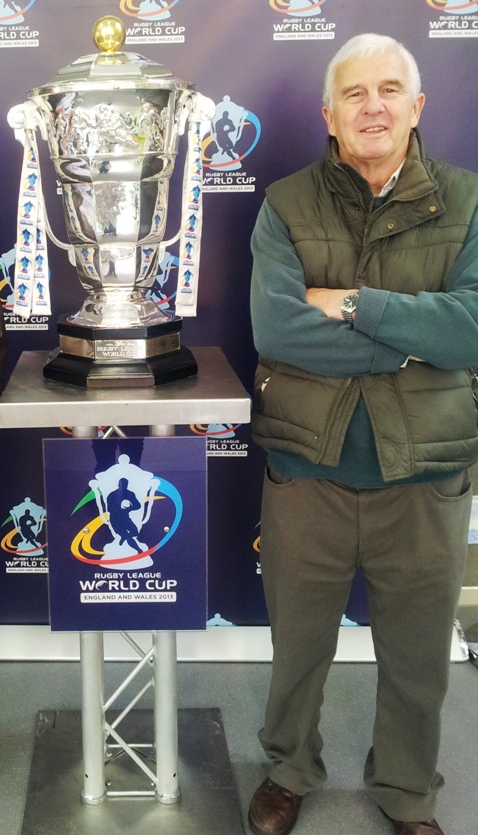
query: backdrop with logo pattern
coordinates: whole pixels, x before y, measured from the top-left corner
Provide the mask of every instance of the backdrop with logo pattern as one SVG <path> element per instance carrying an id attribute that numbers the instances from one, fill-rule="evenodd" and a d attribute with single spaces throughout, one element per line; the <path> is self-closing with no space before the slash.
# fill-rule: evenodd
<path id="1" fill-rule="evenodd" d="M 191 81 L 217 104 L 212 130 L 203 141 L 204 179 L 204 225 L 198 317 L 184 322 L 183 339 L 187 346 L 219 345 L 250 393 L 256 361 L 249 318 L 250 236 L 267 184 L 310 163 L 322 153 L 327 131 L 320 112 L 323 71 L 335 51 L 351 36 L 368 30 L 391 35 L 403 42 L 418 59 L 427 100 L 420 129 L 429 154 L 455 165 L 478 171 L 475 71 L 478 67 L 478 3 L 459 0 L 251 0 L 111 0 L 18 0 L 0 3 L 0 161 L 1 183 L 0 220 L 0 297 L 6 317 L 9 341 L 7 378 L 23 350 L 53 349 L 57 344 L 56 319 L 61 312 L 74 312 L 83 301 L 83 291 L 65 253 L 49 244 L 51 277 L 52 315 L 19 319 L 12 309 L 16 230 L 16 207 L 23 153 L 5 119 L 11 106 L 22 102 L 31 88 L 48 82 L 59 68 L 94 50 L 91 33 L 95 21 L 104 14 L 115 14 L 126 23 L 128 49 L 167 65 L 176 76 Z M 246 625 L 267 623 L 260 576 L 260 499 L 265 455 L 251 443 L 249 426 L 213 425 L 179 427 L 178 434 L 207 436 L 209 475 L 209 622 Z M 48 623 L 46 534 L 41 445 L 42 437 L 67 438 L 68 426 L 45 430 L 7 430 L 0 432 L 0 624 L 39 624 Z M 39 139 L 46 202 L 55 233 L 65 239 L 63 212 L 46 144 Z M 179 253 L 172 247 L 162 261 L 152 298 L 165 308 L 173 307 Z M 167 238 L 179 223 L 183 147 L 172 182 Z M 347 609 L 348 618 L 364 624 L 368 619 L 363 580 L 358 575 Z M 35 528 L 30 541 L 22 535 L 20 521 L 26 507 L 34 510 Z M 145 434 L 145 427 L 127 428 L 128 436 Z"/>

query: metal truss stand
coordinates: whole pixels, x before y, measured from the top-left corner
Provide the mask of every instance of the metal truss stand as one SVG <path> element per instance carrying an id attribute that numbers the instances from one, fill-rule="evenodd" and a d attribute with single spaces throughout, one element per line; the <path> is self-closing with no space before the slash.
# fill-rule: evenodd
<path id="1" fill-rule="evenodd" d="M 219 708 L 176 710 L 176 634 L 167 632 L 155 632 L 150 650 L 143 651 L 128 633 L 120 633 L 138 655 L 139 661 L 112 694 L 105 699 L 103 669 L 103 633 L 81 633 L 82 711 L 48 711 L 39 714 L 22 835 L 63 835 L 70 832 L 80 835 L 117 835 L 121 830 L 136 835 L 150 835 L 154 832 L 177 835 L 244 835 Z M 114 710 L 113 705 L 121 694 L 132 685 L 138 686 L 136 693 L 122 710 Z M 132 710 L 152 686 L 154 690 L 154 710 Z M 147 683 L 136 680 L 142 673 Z"/>
<path id="2" fill-rule="evenodd" d="M 121 634 L 140 656 L 139 663 L 105 702 L 103 690 L 103 633 L 80 633 L 83 705 L 82 723 L 84 775 L 82 798 L 87 805 L 98 805 L 108 797 L 129 797 L 150 796 L 167 805 L 177 803 L 180 798 L 178 771 L 178 745 L 176 667 L 176 634 L 171 632 L 153 632 L 153 646 L 145 653 L 126 632 Z M 119 726 L 152 685 L 154 689 L 154 745 L 127 743 L 118 730 Z M 147 790 L 109 790 L 105 775 L 105 765 L 108 759 L 122 752 L 127 755 L 146 776 L 151 788 Z M 149 667 L 154 673 L 113 721 L 107 721 L 106 713 L 143 669 Z M 138 749 L 154 747 L 156 753 L 156 769 L 152 770 Z"/>

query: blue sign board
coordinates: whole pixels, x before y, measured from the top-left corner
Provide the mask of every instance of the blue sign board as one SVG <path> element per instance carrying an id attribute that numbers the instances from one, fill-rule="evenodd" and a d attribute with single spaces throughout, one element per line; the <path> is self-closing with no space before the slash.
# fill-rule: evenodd
<path id="1" fill-rule="evenodd" d="M 198 437 L 45 440 L 43 445 L 48 538 L 50 624 L 53 631 L 190 630 L 205 629 L 207 617 L 207 505 L 206 439 Z"/>

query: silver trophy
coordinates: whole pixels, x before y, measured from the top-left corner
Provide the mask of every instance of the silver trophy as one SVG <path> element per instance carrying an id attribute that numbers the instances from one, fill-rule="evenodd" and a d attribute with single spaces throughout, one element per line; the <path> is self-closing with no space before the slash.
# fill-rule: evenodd
<path id="1" fill-rule="evenodd" d="M 166 226 L 169 182 L 174 166 L 180 136 L 199 96 L 189 83 L 173 78 L 167 68 L 134 53 L 122 52 L 125 33 L 122 21 L 108 16 L 97 22 L 93 34 L 96 45 L 102 50 L 99 54 L 84 56 L 59 71 L 49 84 L 33 89 L 28 97 L 35 110 L 35 117 L 48 141 L 51 156 L 62 191 L 64 212 L 70 246 L 70 259 L 74 263 L 87 297 L 78 313 L 61 316 L 58 323 L 60 347 L 44 369 L 45 378 L 91 387 L 121 387 L 154 385 L 195 374 L 198 368 L 190 351 L 180 345 L 181 316 L 162 312 L 148 294 L 155 281 L 165 247 L 163 241 Z M 183 291 L 190 292 L 190 271 Z"/>

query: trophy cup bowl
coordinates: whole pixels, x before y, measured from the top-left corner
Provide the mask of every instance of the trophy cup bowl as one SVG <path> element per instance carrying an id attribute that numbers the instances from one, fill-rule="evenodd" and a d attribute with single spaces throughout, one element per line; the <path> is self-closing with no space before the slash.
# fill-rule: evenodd
<path id="1" fill-rule="evenodd" d="M 198 373 L 192 352 L 180 345 L 181 317 L 161 311 L 147 293 L 155 281 L 166 224 L 169 182 L 174 166 L 178 145 L 191 106 L 192 84 L 174 78 L 167 68 L 134 53 L 120 51 L 125 39 L 125 27 L 118 18 L 106 17 L 96 23 L 93 37 L 101 53 L 81 57 L 58 72 L 51 82 L 29 92 L 29 98 L 38 108 L 40 123 L 47 134 L 50 153 L 61 188 L 67 233 L 74 251 L 77 273 L 87 296 L 79 312 L 58 319 L 59 349 L 43 370 L 45 378 L 96 388 L 109 387 L 151 386 Z"/>

